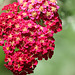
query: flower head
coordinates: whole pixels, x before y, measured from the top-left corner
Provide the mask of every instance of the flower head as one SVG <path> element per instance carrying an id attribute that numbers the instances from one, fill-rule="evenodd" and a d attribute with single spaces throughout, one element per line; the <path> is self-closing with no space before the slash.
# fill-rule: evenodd
<path id="1" fill-rule="evenodd" d="M 55 3 L 58 1 L 54 0 L 49 0 L 51 1 L 45 0 L 18 0 L 18 2 L 13 2 L 15 3 L 7 5 L 1 10 L 6 10 L 6 12 L 3 12 L 0 16 L 0 46 L 3 46 L 4 53 L 6 54 L 5 57 L 5 63 L 6 61 L 5 67 L 12 71 L 14 75 L 26 75 L 32 73 L 38 63 L 38 60 L 42 60 L 44 58 L 46 60 L 48 60 L 48 58 L 51 58 L 53 54 L 55 46 L 54 41 L 55 43 L 54 37 L 53 39 L 53 34 L 58 32 L 62 30 L 62 23 L 57 12 L 58 12 L 59 6 Z"/>

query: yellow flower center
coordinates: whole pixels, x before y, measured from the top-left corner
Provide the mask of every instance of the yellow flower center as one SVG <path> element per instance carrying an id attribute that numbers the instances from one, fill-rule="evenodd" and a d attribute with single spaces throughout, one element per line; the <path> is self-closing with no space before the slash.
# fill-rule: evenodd
<path id="1" fill-rule="evenodd" d="M 40 40 L 40 43 L 44 43 L 44 40 Z"/>
<path id="2" fill-rule="evenodd" d="M 51 25 L 53 23 L 50 22 L 47 24 Z"/>
<path id="3" fill-rule="evenodd" d="M 30 23 L 28 23 L 28 26 L 31 27 L 33 25 Z"/>
<path id="4" fill-rule="evenodd" d="M 41 36 L 42 37 L 44 37 L 43 33 Z"/>
<path id="5" fill-rule="evenodd" d="M 8 58 L 8 61 L 11 61 L 11 58 Z"/>
<path id="6" fill-rule="evenodd" d="M 41 30 L 43 30 L 43 27 L 40 27 Z"/>
<path id="7" fill-rule="evenodd" d="M 18 68 L 20 68 L 20 64 L 18 64 Z"/>
<path id="8" fill-rule="evenodd" d="M 41 1 L 43 0 L 36 0 L 40 2 Z"/>
<path id="9" fill-rule="evenodd" d="M 36 24 L 35 27 L 36 28 L 37 28 Z"/>
<path id="10" fill-rule="evenodd" d="M 5 24 L 4 20 L 2 23 L 3 24 Z"/>
<path id="11" fill-rule="evenodd" d="M 32 42 L 33 40 L 34 39 L 30 37 L 28 40 Z"/>
<path id="12" fill-rule="evenodd" d="M 1 41 L 2 41 L 1 37 L 0 40 Z"/>
<path id="13" fill-rule="evenodd" d="M 35 0 L 31 0 L 32 3 L 35 3 Z"/>
<path id="14" fill-rule="evenodd" d="M 33 8 L 32 4 L 29 4 L 29 7 L 27 8 L 32 9 Z"/>
<path id="15" fill-rule="evenodd" d="M 53 3 L 56 3 L 56 0 L 49 0 Z"/>
<path id="16" fill-rule="evenodd" d="M 13 46 L 14 42 L 13 40 L 11 43 L 12 47 Z"/>
<path id="17" fill-rule="evenodd" d="M 21 16 L 18 16 L 18 19 L 21 19 Z"/>
<path id="18" fill-rule="evenodd" d="M 37 15 L 36 11 L 33 11 L 32 13 L 32 17 L 36 17 Z"/>
<path id="19" fill-rule="evenodd" d="M 29 32 L 33 35 L 35 33 L 31 31 Z"/>
<path id="20" fill-rule="evenodd" d="M 19 0 L 19 3 L 22 4 L 23 2 L 23 0 Z"/>
<path id="21" fill-rule="evenodd" d="M 19 32 L 17 31 L 15 31 L 15 34 L 19 34 Z"/>
<path id="22" fill-rule="evenodd" d="M 10 26 L 12 25 L 11 22 L 7 25 Z"/>
<path id="23" fill-rule="evenodd" d="M 15 27 L 18 28 L 20 27 L 19 24 L 16 24 Z"/>
<path id="24" fill-rule="evenodd" d="M 55 12 L 56 11 L 56 7 L 51 7 L 52 11 Z"/>
<path id="25" fill-rule="evenodd" d="M 52 13 L 47 11 L 46 16 L 50 16 L 51 14 Z"/>
<path id="26" fill-rule="evenodd" d="M 19 58 L 20 62 L 22 59 L 20 56 Z"/>
<path id="27" fill-rule="evenodd" d="M 37 50 L 38 50 L 38 46 L 37 45 L 33 48 Z"/>
<path id="28" fill-rule="evenodd" d="M 23 7 L 26 7 L 27 2 L 24 2 L 23 5 Z"/>
<path id="29" fill-rule="evenodd" d="M 18 37 L 16 37 L 16 41 L 19 41 L 21 39 Z"/>
<path id="30" fill-rule="evenodd" d="M 48 6 L 49 5 L 47 1 L 45 1 L 44 5 Z"/>
<path id="31" fill-rule="evenodd" d="M 51 33 L 51 31 L 52 30 L 48 29 L 48 33 Z"/>
<path id="32" fill-rule="evenodd" d="M 8 14 L 8 18 L 11 18 L 10 14 L 9 16 Z"/>
<path id="33" fill-rule="evenodd" d="M 11 48 L 8 47 L 5 49 L 9 50 Z"/>
<path id="34" fill-rule="evenodd" d="M 24 26 L 23 31 L 27 31 L 27 28 L 25 27 Z"/>
<path id="35" fill-rule="evenodd" d="M 45 9 L 41 6 L 40 6 L 39 11 L 43 12 L 42 11 Z"/>
<path id="36" fill-rule="evenodd" d="M 27 15 L 25 12 L 21 14 L 24 16 Z"/>
<path id="37" fill-rule="evenodd" d="M 7 37 L 12 38 L 12 34 L 11 34 Z"/>

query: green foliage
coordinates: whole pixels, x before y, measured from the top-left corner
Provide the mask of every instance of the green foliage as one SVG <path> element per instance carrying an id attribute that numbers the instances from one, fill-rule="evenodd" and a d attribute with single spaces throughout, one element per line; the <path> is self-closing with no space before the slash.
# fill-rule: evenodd
<path id="1" fill-rule="evenodd" d="M 16 51 L 20 50 L 16 47 L 15 50 Z"/>
<path id="2" fill-rule="evenodd" d="M 5 1 L 4 0 L 0 0 L 0 5 L 3 5 L 1 4 Z"/>
<path id="3" fill-rule="evenodd" d="M 69 9 L 67 5 L 68 5 L 68 1 L 70 0 L 66 1 L 68 0 L 58 0 L 58 4 L 60 7 L 60 8 L 58 12 L 59 12 L 59 16 L 63 19 L 67 17 L 72 15 L 72 11 L 70 10 Z M 73 5 L 71 4 L 70 4 L 71 6 Z"/>

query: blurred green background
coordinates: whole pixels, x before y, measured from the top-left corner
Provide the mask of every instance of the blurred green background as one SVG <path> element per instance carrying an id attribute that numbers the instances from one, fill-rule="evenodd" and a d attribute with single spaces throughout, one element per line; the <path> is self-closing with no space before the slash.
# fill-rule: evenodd
<path id="1" fill-rule="evenodd" d="M 39 61 L 38 65 L 37 65 L 36 69 L 35 69 L 33 74 L 29 74 L 32 75 L 75 75 L 75 0 L 58 0 L 58 5 L 60 6 L 59 13 L 60 17 L 62 20 L 62 25 L 63 27 L 62 31 L 56 34 L 54 34 L 54 37 L 56 41 L 55 44 L 56 45 L 55 48 L 54 54 L 52 58 L 53 59 L 50 59 L 46 61 L 45 60 Z M 0 49 L 0 75 L 12 75 L 11 71 L 7 70 L 4 66 L 4 57 L 5 59 L 4 55 L 5 56 L 3 51 L 1 46 Z M 15 1 L 16 0 L 0 0 L 0 11 L 1 9 L 4 5 L 6 5 Z M 0 12 L 1 14 L 1 10 Z"/>

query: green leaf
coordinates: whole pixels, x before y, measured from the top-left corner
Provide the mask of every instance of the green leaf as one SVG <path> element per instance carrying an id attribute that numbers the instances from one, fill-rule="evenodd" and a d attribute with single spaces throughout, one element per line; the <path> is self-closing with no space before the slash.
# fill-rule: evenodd
<path id="1" fill-rule="evenodd" d="M 16 51 L 20 50 L 16 47 L 15 50 Z"/>

